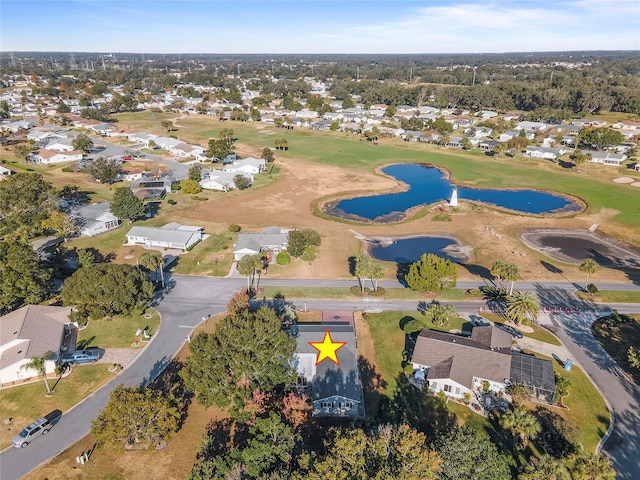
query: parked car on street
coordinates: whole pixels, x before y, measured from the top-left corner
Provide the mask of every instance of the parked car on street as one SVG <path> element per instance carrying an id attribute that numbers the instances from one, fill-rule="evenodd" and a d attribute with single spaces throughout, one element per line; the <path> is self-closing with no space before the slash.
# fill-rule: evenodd
<path id="1" fill-rule="evenodd" d="M 100 351 L 93 349 L 88 349 L 84 350 L 79 350 L 71 354 L 65 355 L 62 360 L 67 363 L 76 364 L 95 362 L 100 359 Z"/>
<path id="2" fill-rule="evenodd" d="M 46 435 L 53 426 L 60 420 L 62 413 L 60 410 L 55 410 L 49 414 L 35 421 L 26 427 L 17 435 L 13 438 L 12 443 L 15 448 L 24 448 L 36 438 L 41 435 Z"/>
<path id="3" fill-rule="evenodd" d="M 514 338 L 519 339 L 523 338 L 523 333 L 515 328 L 508 325 L 496 323 L 495 326 L 496 326 L 504 331 L 511 334 Z"/>

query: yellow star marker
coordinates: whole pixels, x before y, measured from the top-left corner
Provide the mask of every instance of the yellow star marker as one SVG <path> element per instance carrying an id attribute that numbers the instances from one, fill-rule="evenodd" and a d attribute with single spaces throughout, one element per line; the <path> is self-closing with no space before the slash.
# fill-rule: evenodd
<path id="1" fill-rule="evenodd" d="M 315 365 L 316 366 L 326 359 L 329 359 L 339 366 L 340 364 L 337 355 L 337 351 L 344 346 L 348 342 L 334 342 L 331 337 L 328 328 L 325 332 L 324 338 L 322 342 L 307 342 L 313 347 L 319 351 Z"/>

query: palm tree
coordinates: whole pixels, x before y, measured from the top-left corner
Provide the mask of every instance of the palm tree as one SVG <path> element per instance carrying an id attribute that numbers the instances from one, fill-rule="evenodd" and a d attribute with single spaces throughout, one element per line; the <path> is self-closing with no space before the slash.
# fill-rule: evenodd
<path id="1" fill-rule="evenodd" d="M 373 282 L 374 291 L 378 291 L 378 280 L 384 278 L 385 270 L 383 265 L 379 263 L 373 263 L 371 266 L 371 271 L 370 273 L 372 282 Z"/>
<path id="2" fill-rule="evenodd" d="M 253 282 L 253 278 L 258 270 L 261 269 L 262 263 L 262 258 L 258 255 L 245 255 L 238 261 L 237 268 L 238 272 L 242 275 L 247 276 L 247 288 L 250 292 Z"/>
<path id="3" fill-rule="evenodd" d="M 53 354 L 53 352 L 49 351 L 40 357 L 36 356 L 32 357 L 30 361 L 21 367 L 23 369 L 31 369 L 36 370 L 43 379 L 45 383 L 47 394 L 51 395 L 52 392 L 48 383 L 46 368 L 46 362 Z"/>
<path id="4" fill-rule="evenodd" d="M 561 480 L 570 479 L 569 474 L 563 462 L 546 453 L 539 457 L 531 457 L 531 463 L 527 464 L 524 470 L 524 472 L 518 475 L 518 480 Z"/>
<path id="5" fill-rule="evenodd" d="M 510 431 L 514 436 L 514 440 L 524 448 L 528 445 L 529 439 L 534 438 L 541 430 L 541 426 L 536 417 L 523 406 L 516 406 L 515 408 L 506 412 L 500 419 L 500 423 L 503 428 Z"/>
<path id="6" fill-rule="evenodd" d="M 437 323 L 440 327 L 444 327 L 448 325 L 452 317 L 456 316 L 457 314 L 454 306 L 449 304 L 447 305 L 442 305 L 439 303 L 435 302 L 430 304 L 428 308 L 423 312 L 425 316 L 430 319 L 433 324 Z"/>
<path id="7" fill-rule="evenodd" d="M 152 254 L 148 252 L 143 252 L 140 256 L 138 261 L 140 265 L 150 270 L 160 270 L 161 280 L 163 289 L 165 285 L 163 272 L 164 260 L 161 254 L 157 253 Z"/>
<path id="8" fill-rule="evenodd" d="M 564 406 L 563 401 L 563 397 L 568 395 L 572 384 L 571 380 L 565 376 L 560 376 L 556 375 L 555 384 L 556 391 L 559 396 L 558 403 L 560 406 Z"/>
<path id="9" fill-rule="evenodd" d="M 517 325 L 537 320 L 540 306 L 538 298 L 533 293 L 517 291 L 507 297 L 507 305 L 505 311 L 507 317 Z"/>
<path id="10" fill-rule="evenodd" d="M 450 136 L 447 134 L 443 134 L 441 137 L 440 141 L 440 145 L 445 149 L 450 141 Z"/>
<path id="11" fill-rule="evenodd" d="M 616 471 L 612 468 L 610 460 L 601 454 L 588 453 L 584 452 L 576 456 L 576 461 L 574 467 L 571 471 L 572 478 L 576 480 L 615 480 L 616 476 Z"/>
<path id="12" fill-rule="evenodd" d="M 371 278 L 372 266 L 371 259 L 367 254 L 363 253 L 356 258 L 355 267 L 355 275 L 358 277 L 362 293 L 364 293 L 364 279 Z"/>
<path id="13" fill-rule="evenodd" d="M 506 264 L 503 274 L 504 279 L 511 282 L 510 287 L 509 295 L 512 295 L 513 293 L 514 282 L 520 279 L 520 272 L 518 266 L 515 264 Z"/>
<path id="14" fill-rule="evenodd" d="M 589 275 L 596 273 L 598 269 L 598 265 L 596 261 L 592 258 L 586 258 L 579 267 L 580 272 L 586 273 L 585 291 L 589 282 Z"/>
<path id="15" fill-rule="evenodd" d="M 491 266 L 490 271 L 493 278 L 500 283 L 501 283 L 504 278 L 504 276 L 507 265 L 503 262 L 499 260 L 495 260 Z"/>

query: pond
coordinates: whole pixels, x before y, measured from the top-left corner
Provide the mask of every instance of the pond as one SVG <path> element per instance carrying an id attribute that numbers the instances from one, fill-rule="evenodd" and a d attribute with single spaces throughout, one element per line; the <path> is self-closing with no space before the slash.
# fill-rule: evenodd
<path id="1" fill-rule="evenodd" d="M 428 205 L 438 202 L 449 201 L 454 187 L 445 174 L 437 168 L 421 164 L 394 164 L 381 169 L 385 173 L 408 185 L 407 191 L 341 200 L 327 207 L 327 213 L 337 217 L 359 219 L 380 222 L 389 222 L 401 220 L 409 209 L 417 206 Z M 580 211 L 580 205 L 560 195 L 530 189 L 516 190 L 505 190 L 486 188 L 474 188 L 458 187 L 458 199 L 480 202 L 522 213 L 535 214 L 567 213 Z"/>
<path id="2" fill-rule="evenodd" d="M 409 264 L 413 263 L 419 259 L 423 253 L 427 254 L 431 253 L 454 262 L 467 261 L 467 256 L 462 246 L 453 239 L 441 237 L 420 236 L 386 241 L 374 240 L 369 250 L 370 255 L 374 258 L 378 260 Z"/>

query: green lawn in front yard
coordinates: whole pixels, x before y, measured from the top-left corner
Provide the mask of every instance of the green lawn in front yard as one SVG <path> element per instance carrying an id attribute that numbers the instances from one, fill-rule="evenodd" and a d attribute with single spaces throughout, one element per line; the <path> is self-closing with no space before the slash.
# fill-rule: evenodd
<path id="1" fill-rule="evenodd" d="M 270 297 L 279 292 L 288 298 L 313 299 L 348 299 L 361 296 L 351 293 L 350 288 L 336 287 L 261 287 L 265 296 Z M 422 294 L 406 288 L 385 288 L 385 295 L 376 298 L 382 298 L 386 300 L 411 301 L 424 301 L 428 303 L 432 300 L 445 301 L 472 301 L 478 300 L 467 295 L 463 289 L 453 289 L 428 298 Z M 359 282 L 355 279 L 352 286 L 357 286 Z"/>
<path id="2" fill-rule="evenodd" d="M 599 290 L 598 293 L 593 295 L 582 291 L 577 291 L 576 294 L 582 300 L 594 301 L 597 303 L 640 303 L 640 292 L 636 291 L 627 291 L 605 290 Z"/>
<path id="3" fill-rule="evenodd" d="M 157 332 L 160 321 L 160 316 L 154 309 L 150 308 L 143 315 L 129 316 L 125 317 L 121 316 L 117 316 L 110 319 L 105 318 L 96 320 L 90 320 L 86 328 L 79 331 L 78 338 L 78 343 L 84 348 L 90 347 L 109 348 L 131 348 L 131 344 L 135 341 L 135 334 L 138 329 L 143 329 L 147 326 L 147 332 L 152 335 Z M 145 318 L 145 315 L 150 316 L 150 318 Z"/>
<path id="4" fill-rule="evenodd" d="M 13 418 L 10 424 L 0 423 L 0 449 L 7 447 L 11 443 L 11 439 L 23 428 L 33 421 L 57 409 L 64 412 L 68 410 L 113 377 L 114 373 L 108 371 L 108 365 L 97 364 L 99 365 L 77 365 L 73 367 L 70 375 L 62 379 L 56 384 L 56 378 L 48 379 L 51 387 L 55 386 L 55 394 L 50 397 L 44 396 L 46 392 L 44 382 L 40 380 L 36 382 L 0 390 L 0 419 Z"/>
<path id="5" fill-rule="evenodd" d="M 539 354 L 534 354 L 540 358 L 544 358 L 553 362 L 555 375 L 568 377 L 571 382 L 570 394 L 562 399 L 568 410 L 557 407 L 545 407 L 577 426 L 577 441 L 583 446 L 585 451 L 594 452 L 598 443 L 607 430 L 610 422 L 610 415 L 606 403 L 599 392 L 580 367 L 574 365 L 569 373 L 554 359 Z M 533 408 L 539 404 L 529 403 L 528 407 Z"/>
<path id="6" fill-rule="evenodd" d="M 228 273 L 232 265 L 233 257 L 231 252 L 235 235 L 229 232 L 223 232 L 216 234 L 212 234 L 186 254 L 180 255 L 173 270 L 176 274 L 185 274 L 202 275 L 223 276 Z"/>

